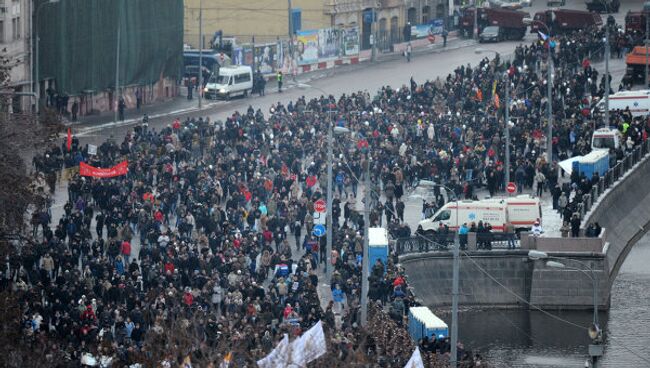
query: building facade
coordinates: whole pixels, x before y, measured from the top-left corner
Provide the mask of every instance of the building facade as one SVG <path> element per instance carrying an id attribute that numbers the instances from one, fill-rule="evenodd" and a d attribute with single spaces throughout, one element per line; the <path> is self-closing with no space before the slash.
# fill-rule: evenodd
<path id="1" fill-rule="evenodd" d="M 373 32 L 377 34 L 377 48 L 381 51 L 389 51 L 394 44 L 404 42 L 409 31 L 405 30 L 412 25 L 426 24 L 435 19 L 443 19 L 447 21 L 449 10 L 449 0 L 326 0 L 326 14 L 330 17 L 332 26 L 342 27 L 353 26 L 360 26 L 361 32 L 361 48 L 365 50 L 371 48 L 371 41 Z M 373 12 L 375 22 L 373 30 Z"/>
<path id="2" fill-rule="evenodd" d="M 30 50 L 31 44 L 31 24 L 32 0 L 0 0 L 0 49 L 5 49 L 3 56 L 7 58 L 7 64 L 10 68 L 9 72 L 11 91 L 19 94 L 31 92 L 31 54 Z M 31 111 L 31 106 L 33 101 L 33 97 L 15 95 L 12 100 L 11 108 L 12 112 L 26 112 Z"/>
<path id="3" fill-rule="evenodd" d="M 330 18 L 325 12 L 325 0 L 293 0 L 289 1 L 267 0 L 224 0 L 220 1 L 196 0 L 185 0 L 185 20 L 184 43 L 198 49 L 200 39 L 199 24 L 200 13 L 202 13 L 203 33 L 203 43 L 207 49 L 216 32 L 221 30 L 224 37 L 234 37 L 238 43 L 249 43 L 255 37 L 255 43 L 275 42 L 278 38 L 287 40 L 289 33 L 289 7 L 287 3 L 291 2 L 293 31 L 330 27 Z"/>

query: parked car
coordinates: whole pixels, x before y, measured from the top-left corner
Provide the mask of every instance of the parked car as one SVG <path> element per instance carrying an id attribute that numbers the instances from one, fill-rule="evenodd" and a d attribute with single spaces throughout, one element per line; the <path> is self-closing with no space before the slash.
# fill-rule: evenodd
<path id="1" fill-rule="evenodd" d="M 522 7 L 532 7 L 532 0 L 521 0 L 520 3 Z"/>
<path id="2" fill-rule="evenodd" d="M 484 42 L 500 42 L 503 38 L 501 34 L 501 32 L 500 27 L 496 26 L 489 26 L 484 28 L 482 33 L 479 36 L 479 42 L 483 43 Z"/>

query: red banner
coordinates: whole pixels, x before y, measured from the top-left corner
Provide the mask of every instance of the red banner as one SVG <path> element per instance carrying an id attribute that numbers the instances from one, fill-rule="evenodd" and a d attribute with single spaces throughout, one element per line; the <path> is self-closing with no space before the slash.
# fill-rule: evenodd
<path id="1" fill-rule="evenodd" d="M 128 171 L 128 161 L 124 161 L 110 168 L 97 168 L 89 165 L 83 162 L 80 163 L 80 170 L 79 172 L 81 176 L 88 176 L 100 178 L 109 178 L 119 176 L 126 175 Z"/>

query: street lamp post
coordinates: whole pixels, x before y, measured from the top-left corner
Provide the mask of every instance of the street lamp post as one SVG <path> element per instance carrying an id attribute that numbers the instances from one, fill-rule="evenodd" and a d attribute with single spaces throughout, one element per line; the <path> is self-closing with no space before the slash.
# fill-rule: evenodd
<path id="1" fill-rule="evenodd" d="M 203 0 L 200 0 L 199 5 L 199 53 L 198 84 L 199 84 L 197 89 L 198 93 L 198 108 L 201 109 L 202 107 L 203 83 L 203 63 L 202 65 L 203 57 L 203 19 L 202 15 L 203 9 Z M 190 88 L 192 87 L 190 82 Z"/>
<path id="2" fill-rule="evenodd" d="M 648 88 L 649 82 L 649 73 L 648 68 L 649 56 L 649 52 L 648 47 L 650 43 L 650 1 L 645 1 L 643 7 L 643 11 L 645 18 L 646 23 L 645 40 L 644 44 L 645 48 L 645 67 L 644 65 L 645 73 L 645 87 L 643 88 Z"/>
<path id="3" fill-rule="evenodd" d="M 35 96 L 36 104 L 35 108 L 37 113 L 41 112 L 40 111 L 40 75 L 39 66 L 40 62 L 39 55 L 39 51 L 40 37 L 38 33 L 39 19 L 40 10 L 47 4 L 54 4 L 59 2 L 61 0 L 49 0 L 38 5 L 35 11 L 34 18 L 34 25 L 32 26 L 35 49 L 34 50 L 35 59 L 34 72 L 34 78 L 32 78 L 32 83 L 35 83 Z"/>
<path id="4" fill-rule="evenodd" d="M 368 303 L 369 281 L 368 279 L 369 275 L 369 233 L 370 221 L 369 217 L 370 209 L 370 190 L 371 186 L 370 181 L 370 153 L 367 154 L 367 163 L 365 172 L 364 185 L 364 238 L 362 262 L 362 279 L 360 305 L 361 311 L 360 315 L 361 325 L 365 326 L 367 323 Z"/>
<path id="5" fill-rule="evenodd" d="M 569 258 L 562 258 L 550 256 L 545 252 L 532 250 L 527 253 L 530 260 L 547 260 L 545 264 L 548 268 L 567 269 L 582 272 L 592 283 L 593 307 L 592 325 L 588 332 L 592 342 L 588 348 L 588 352 L 591 359 L 591 367 L 596 368 L 598 359 L 603 353 L 603 348 L 601 344 L 602 340 L 602 332 L 599 327 L 598 308 L 598 279 L 593 268 L 581 261 Z M 570 261 L 580 265 L 580 267 L 570 267 L 561 261 Z"/>
<path id="6" fill-rule="evenodd" d="M 460 250 L 460 238 L 459 236 L 460 224 L 455 232 L 454 239 L 452 281 L 452 315 L 450 343 L 451 354 L 450 359 L 450 366 L 453 368 L 457 368 L 458 359 L 457 355 L 458 331 L 459 287 Z M 459 199 L 455 192 L 445 185 L 437 184 L 440 187 L 444 188 L 447 193 L 448 201 L 450 196 L 452 193 L 456 201 L 455 222 L 458 223 L 458 211 Z"/>

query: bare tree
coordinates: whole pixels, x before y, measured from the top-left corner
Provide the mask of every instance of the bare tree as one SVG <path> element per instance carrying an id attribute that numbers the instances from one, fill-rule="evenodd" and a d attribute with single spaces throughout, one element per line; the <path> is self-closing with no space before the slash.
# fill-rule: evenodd
<path id="1" fill-rule="evenodd" d="M 13 90 L 10 86 L 10 60 L 4 55 L 0 53 L 0 170 L 1 174 L 0 179 L 0 236 L 19 233 L 24 229 L 25 221 L 24 217 L 30 205 L 38 205 L 42 199 L 42 193 L 35 184 L 35 177 L 30 174 L 29 156 L 37 149 L 53 139 L 61 130 L 60 120 L 51 111 L 45 110 L 39 119 L 36 115 L 29 113 L 12 113 L 12 96 Z"/>

